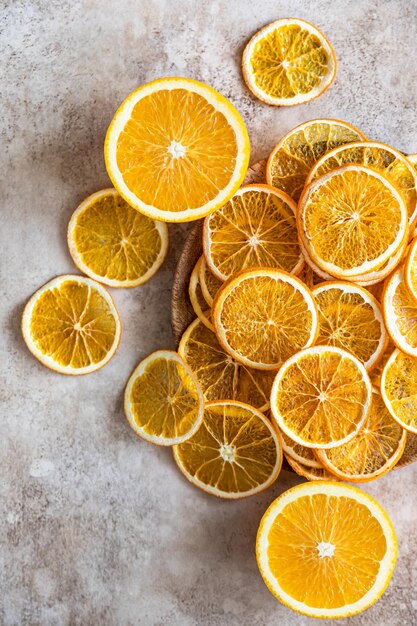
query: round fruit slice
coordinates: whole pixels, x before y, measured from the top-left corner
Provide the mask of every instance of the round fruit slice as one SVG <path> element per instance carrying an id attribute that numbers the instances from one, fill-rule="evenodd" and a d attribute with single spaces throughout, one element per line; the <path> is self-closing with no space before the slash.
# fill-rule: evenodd
<path id="1" fill-rule="evenodd" d="M 206 217 L 204 225 L 203 238 L 204 251 L 208 265 L 215 275 L 223 281 L 236 272 L 254 267 L 271 267 L 284 270 L 290 273 L 298 274 L 302 269 L 304 261 L 299 245 L 295 214 L 297 209 L 293 200 L 286 194 L 267 185 L 258 184 L 241 187 L 229 202 L 216 212 Z"/>
<path id="2" fill-rule="evenodd" d="M 319 316 L 319 332 L 316 341 L 316 345 L 333 345 L 344 349 L 350 352 L 360 360 L 368 371 L 374 367 L 381 358 L 388 342 L 388 336 L 385 329 L 382 312 L 376 299 L 364 288 L 341 281 L 334 281 L 320 284 L 313 288 L 312 292 L 317 304 Z"/>
<path id="3" fill-rule="evenodd" d="M 323 618 L 342 618 L 360 613 L 376 602 L 384 592 L 394 571 L 398 550 L 395 532 L 387 513 L 372 497 L 355 487 L 333 482 L 312 482 L 298 485 L 286 491 L 271 504 L 262 518 L 257 536 L 256 553 L 260 573 L 272 594 L 287 607 L 310 617 Z"/>
<path id="4" fill-rule="evenodd" d="M 261 411 L 268 410 L 270 402 L 270 394 L 274 378 L 275 372 L 266 371 L 249 368 L 237 362 L 225 352 L 219 343 L 215 334 L 198 319 L 190 325 L 181 338 L 178 350 L 181 357 L 187 362 L 201 386 L 206 401 L 223 400 L 237 400 L 248 404 Z"/>
<path id="5" fill-rule="evenodd" d="M 204 256 L 201 257 L 201 261 L 199 273 L 199 280 L 201 289 L 203 296 L 206 301 L 207 305 L 211 308 L 213 304 L 215 296 L 217 292 L 223 283 L 223 281 L 219 280 L 212 272 L 209 268 Z"/>
<path id="6" fill-rule="evenodd" d="M 268 160 L 266 171 L 266 177 L 267 183 L 284 191 L 297 202 L 304 187 L 305 181 L 311 169 L 321 156 L 340 145 L 365 139 L 364 135 L 356 128 L 345 122 L 332 119 L 319 119 L 306 122 L 294 128 L 276 144 Z"/>
<path id="7" fill-rule="evenodd" d="M 168 248 L 168 229 L 165 223 L 153 220 L 130 207 L 115 189 L 104 189 L 91 195 L 83 201 L 73 214 L 69 223 L 67 236 L 70 253 L 77 267 L 90 277 L 112 287 L 135 287 L 148 281 L 160 268 L 166 256 Z"/>
<path id="8" fill-rule="evenodd" d="M 339 479 L 326 469 L 321 464 L 317 462 L 318 467 L 311 467 L 303 463 L 298 462 L 286 454 L 285 457 L 288 463 L 295 473 L 305 478 L 310 481 L 336 481 Z"/>
<path id="9" fill-rule="evenodd" d="M 193 437 L 173 448 L 174 458 L 180 470 L 192 484 L 213 495 L 229 499 L 235 499 L 256 494 L 270 486 L 276 479 L 280 471 L 282 462 L 282 452 L 277 435 L 264 415 L 250 406 L 240 402 L 220 401 L 207 403 L 205 407 L 202 425 Z"/>
<path id="10" fill-rule="evenodd" d="M 331 346 L 317 346 L 302 351 L 294 355 L 283 364 L 276 377 L 271 391 L 271 412 L 276 425 L 294 441 L 310 448 L 332 448 L 348 441 L 354 437 L 363 424 L 369 409 L 371 400 L 371 384 L 367 373 L 362 363 L 354 356 L 342 349 Z"/>
<path id="11" fill-rule="evenodd" d="M 402 456 L 406 441 L 406 432 L 392 417 L 387 409 L 379 392 L 374 389 L 372 395 L 371 407 L 362 427 L 353 439 L 341 446 L 327 450 L 320 450 L 316 452 L 318 458 L 327 470 L 343 480 L 355 482 L 367 482 L 380 477 L 392 469 Z"/>
<path id="12" fill-rule="evenodd" d="M 260 268 L 242 272 L 229 279 L 219 291 L 214 302 L 212 315 L 216 333 L 222 346 L 233 358 L 246 365 L 257 369 L 272 370 L 277 369 L 284 360 L 299 350 L 314 343 L 318 329 L 318 316 L 316 306 L 310 291 L 299 279 L 285 272 L 273 269 Z"/>
<path id="13" fill-rule="evenodd" d="M 410 245 L 410 247 L 408 251 L 404 268 L 404 277 L 406 285 L 410 292 L 417 302 L 417 237 Z"/>
<path id="14" fill-rule="evenodd" d="M 385 405 L 395 420 L 404 428 L 412 433 L 417 434 L 417 358 L 409 356 L 396 349 L 391 355 L 386 364 L 382 373 L 381 380 L 381 392 Z"/>
<path id="15" fill-rule="evenodd" d="M 392 353 L 395 349 L 395 346 L 392 342 L 390 338 L 389 339 L 388 344 L 380 360 L 377 365 L 372 371 L 370 375 L 371 381 L 373 386 L 380 388 L 382 372 L 388 360 Z"/>
<path id="16" fill-rule="evenodd" d="M 411 356 L 417 356 L 417 301 L 407 287 L 404 277 L 404 271 L 401 267 L 388 279 L 385 285 L 382 300 L 385 323 L 388 332 L 394 344 L 405 353 Z"/>
<path id="17" fill-rule="evenodd" d="M 201 257 L 194 268 L 190 278 L 189 287 L 189 296 L 192 307 L 197 316 L 203 323 L 208 328 L 213 331 L 215 330 L 211 320 L 211 310 L 206 301 L 203 295 L 200 282 L 200 270 L 203 257 Z"/>
<path id="18" fill-rule="evenodd" d="M 403 195 L 406 203 L 410 228 L 417 217 L 417 173 L 404 155 L 388 145 L 381 143 L 366 141 L 340 146 L 322 156 L 320 160 L 314 165 L 306 180 L 306 185 L 329 172 L 347 164 L 356 164 L 366 166 L 379 172 L 387 178 Z"/>
<path id="19" fill-rule="evenodd" d="M 242 62 L 243 77 L 250 91 L 261 100 L 272 105 L 281 106 L 301 104 L 320 96 L 332 83 L 336 74 L 336 58 L 332 47 L 324 35 L 313 25 L 303 20 L 290 18 L 275 21 L 264 27 L 253 36 L 244 50 Z"/>
<path id="20" fill-rule="evenodd" d="M 300 200 L 297 215 L 299 234 L 309 256 L 321 269 L 339 278 L 346 278 L 379 269 L 398 249 L 408 233 L 407 209 L 401 195 L 386 178 L 374 170 L 357 165 L 347 165 L 330 172 L 315 181 L 305 189 Z"/>
<path id="21" fill-rule="evenodd" d="M 196 379 L 190 369 L 176 353 L 171 351 L 161 350 L 153 353 L 140 362 L 133 372 L 126 386 L 124 400 L 125 415 L 131 427 L 137 435 L 146 440 L 157 445 L 168 446 L 183 442 L 194 434 L 202 423 L 204 403 L 202 392 Z"/>
<path id="22" fill-rule="evenodd" d="M 176 222 L 195 220 L 221 207 L 238 189 L 245 175 L 249 162 L 249 138 L 242 118 L 230 102 L 209 86 L 191 79 L 172 77 L 154 81 L 140 87 L 130 94 L 117 111 L 107 132 L 104 151 L 107 171 L 115 187 L 131 206 L 152 218 L 165 221 Z"/>
<path id="23" fill-rule="evenodd" d="M 290 457 L 295 462 L 305 466 L 310 469 L 319 469 L 323 466 L 318 462 L 313 449 L 304 446 L 291 440 L 283 431 L 279 431 L 279 435 L 281 440 L 283 451 L 287 459 Z"/>
<path id="24" fill-rule="evenodd" d="M 22 320 L 22 335 L 29 349 L 38 360 L 51 369 L 63 374 L 75 375 L 88 374 L 102 367 L 112 358 L 120 341 L 121 329 L 120 318 L 110 294 L 102 285 L 86 277 L 75 275 L 62 275 L 50 281 L 33 294 L 24 310 Z"/>

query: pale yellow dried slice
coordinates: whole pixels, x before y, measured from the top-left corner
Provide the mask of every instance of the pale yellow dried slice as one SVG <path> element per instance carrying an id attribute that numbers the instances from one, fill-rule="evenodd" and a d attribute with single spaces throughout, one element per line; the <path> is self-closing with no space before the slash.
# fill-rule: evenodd
<path id="1" fill-rule="evenodd" d="M 417 237 L 410 245 L 407 255 L 404 267 L 404 279 L 407 287 L 409 291 L 417 302 Z"/>
<path id="2" fill-rule="evenodd" d="M 203 257 L 200 257 L 191 274 L 189 285 L 189 296 L 192 307 L 197 316 L 203 323 L 208 328 L 214 332 L 214 327 L 212 321 L 211 309 L 204 298 L 200 282 L 200 270 Z"/>
<path id="3" fill-rule="evenodd" d="M 320 469 L 322 466 L 317 459 L 313 449 L 304 446 L 296 442 L 295 442 L 282 431 L 278 431 L 280 436 L 283 449 L 285 455 L 288 461 L 289 456 L 294 461 L 310 469 Z"/>
<path id="4" fill-rule="evenodd" d="M 207 305 L 211 308 L 213 304 L 215 296 L 218 290 L 223 283 L 220 279 L 216 277 L 210 269 L 203 254 L 201 258 L 199 273 L 199 280 L 201 289 L 203 296 L 206 301 Z"/>
<path id="5" fill-rule="evenodd" d="M 386 282 L 382 298 L 382 303 L 386 328 L 394 344 L 405 353 L 411 356 L 417 356 L 417 300 L 408 289 L 405 279 L 405 273 L 402 266 L 396 272 L 392 274 Z"/>
<path id="6" fill-rule="evenodd" d="M 417 434 L 417 358 L 407 355 L 397 349 L 391 354 L 384 368 L 381 377 L 381 385 L 380 389 L 385 405 L 393 417 L 403 428 L 412 433 Z"/>
<path id="7" fill-rule="evenodd" d="M 336 476 L 329 471 L 321 464 L 317 460 L 317 467 L 312 467 L 304 463 L 295 460 L 289 455 L 285 453 L 285 457 L 288 463 L 295 473 L 305 478 L 310 481 L 335 481 L 339 480 Z"/>

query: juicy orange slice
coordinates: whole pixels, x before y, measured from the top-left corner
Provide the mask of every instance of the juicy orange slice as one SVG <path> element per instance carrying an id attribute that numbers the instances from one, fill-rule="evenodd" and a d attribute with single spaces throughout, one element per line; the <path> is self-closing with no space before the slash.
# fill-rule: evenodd
<path id="1" fill-rule="evenodd" d="M 417 434 L 417 359 L 405 354 L 397 349 L 391 354 L 383 370 L 381 378 L 381 392 L 385 405 L 395 420 L 404 428 L 413 434 Z"/>
<path id="2" fill-rule="evenodd" d="M 261 268 L 242 272 L 229 279 L 218 292 L 214 303 L 212 315 L 216 333 L 223 348 L 234 358 L 245 365 L 258 369 L 271 370 L 277 369 L 284 360 L 299 350 L 313 344 L 318 330 L 318 318 L 316 306 L 310 291 L 299 279 L 285 272 L 273 269 Z"/>
<path id="3" fill-rule="evenodd" d="M 285 455 L 286 460 L 295 473 L 305 478 L 310 481 L 337 481 L 338 479 L 336 476 L 323 467 L 324 466 L 317 461 L 317 467 L 311 467 L 304 463 L 295 460 L 288 455 Z"/>
<path id="4" fill-rule="evenodd" d="M 389 334 L 394 344 L 405 353 L 411 356 L 417 356 L 417 301 L 408 288 L 404 276 L 404 270 L 402 267 L 388 278 L 385 285 L 382 300 L 385 324 Z"/>
<path id="5" fill-rule="evenodd" d="M 402 196 L 385 177 L 374 170 L 357 165 L 347 165 L 330 172 L 315 181 L 305 189 L 299 203 L 298 220 L 299 234 L 309 256 L 324 271 L 339 278 L 346 278 L 379 269 L 399 248 L 408 234 L 407 210 Z"/>
<path id="6" fill-rule="evenodd" d="M 115 189 L 104 189 L 93 194 L 84 200 L 73 214 L 69 223 L 67 236 L 70 253 L 77 267 L 90 277 L 112 287 L 135 287 L 148 281 L 160 268 L 166 256 L 168 248 L 168 230 L 165 223 L 153 220 L 130 207 Z"/>
<path id="7" fill-rule="evenodd" d="M 266 177 L 267 183 L 284 191 L 297 202 L 304 187 L 305 181 L 312 167 L 323 155 L 339 145 L 364 140 L 365 136 L 356 128 L 346 122 L 330 119 L 319 119 L 306 122 L 294 128 L 276 144 L 268 160 L 266 171 Z"/>
<path id="8" fill-rule="evenodd" d="M 279 435 L 281 440 L 283 451 L 287 460 L 290 458 L 297 463 L 302 465 L 310 469 L 318 469 L 322 468 L 322 464 L 317 459 L 313 449 L 304 446 L 295 442 L 282 431 L 279 431 Z"/>
<path id="9" fill-rule="evenodd" d="M 261 520 L 256 543 L 256 556 L 261 575 L 272 594 L 287 607 L 310 617 L 323 618 L 342 618 L 360 613 L 376 602 L 384 592 L 391 578 L 395 566 L 398 548 L 395 533 L 388 515 L 372 497 L 355 487 L 333 482 L 310 482 L 295 486 L 282 494 L 271 504 Z"/>
<path id="10" fill-rule="evenodd" d="M 402 456 L 406 441 L 406 432 L 392 417 L 387 409 L 379 392 L 374 389 L 372 395 L 371 407 L 362 427 L 352 440 L 340 446 L 327 450 L 318 450 L 316 453 L 319 459 L 326 469 L 343 480 L 355 482 L 367 482 L 380 477 L 392 469 Z"/>
<path id="11" fill-rule="evenodd" d="M 204 251 L 208 265 L 215 275 L 223 281 L 236 272 L 254 267 L 273 267 L 297 274 L 301 271 L 304 261 L 299 245 L 295 214 L 297 207 L 290 197 L 284 193 L 267 185 L 258 184 L 241 187 L 231 199 L 220 209 L 205 218 L 203 237 Z"/>
<path id="12" fill-rule="evenodd" d="M 271 395 L 271 408 L 273 419 L 278 427 L 294 441 L 310 448 L 330 448 L 341 445 L 354 437 L 364 422 L 370 406 L 371 398 L 371 384 L 363 364 L 355 357 L 346 351 L 333 346 L 317 346 L 299 352 L 287 360 L 279 370 L 273 385 Z"/>
<path id="13" fill-rule="evenodd" d="M 365 366 L 368 371 L 374 367 L 381 358 L 388 343 L 388 336 L 385 329 L 382 312 L 380 306 L 374 297 L 364 288 L 341 281 L 334 281 L 320 284 L 313 288 L 312 292 L 317 304 L 319 316 L 319 333 L 316 341 L 316 345 L 333 345 L 344 349 L 355 355 Z"/>
<path id="14" fill-rule="evenodd" d="M 417 302 L 417 237 L 410 245 L 407 255 L 404 268 L 404 279 L 407 287 L 409 291 Z"/>
<path id="15" fill-rule="evenodd" d="M 125 414 L 129 424 L 136 434 L 153 444 L 168 446 L 182 442 L 192 436 L 200 426 L 202 421 L 204 401 L 199 385 L 190 369 L 176 353 L 171 351 L 160 350 L 146 357 L 134 370 L 126 386 L 124 402 Z"/>
<path id="16" fill-rule="evenodd" d="M 282 463 L 282 452 L 277 435 L 267 419 L 259 412 L 252 407 L 243 403 L 230 401 L 208 402 L 205 407 L 202 425 L 192 438 L 181 444 L 174 446 L 174 458 L 180 470 L 191 483 L 209 493 L 223 498 L 234 499 L 256 494 L 270 486 L 277 479 Z"/>
<path id="17" fill-rule="evenodd" d="M 244 123 L 240 115 L 228 100 L 207 85 L 187 78 L 164 78 L 141 86 L 129 95 L 116 112 L 108 130 L 105 143 L 105 160 L 108 173 L 115 187 L 130 205 L 151 218 L 165 221 L 178 222 L 198 219 L 222 206 L 236 191 L 244 178 L 249 162 L 249 140 Z"/>
<path id="18" fill-rule="evenodd" d="M 201 257 L 201 261 L 199 273 L 199 280 L 202 293 L 207 305 L 211 308 L 213 304 L 217 292 L 223 283 L 223 281 L 219 280 L 212 272 L 209 268 L 204 256 Z"/>
<path id="19" fill-rule="evenodd" d="M 193 372 L 199 383 L 207 401 L 222 400 L 228 399 L 241 401 L 263 411 L 268 409 L 271 389 L 275 374 L 274 372 L 253 369 L 240 364 L 226 353 L 218 342 L 216 335 L 198 319 L 190 325 L 181 338 L 178 350 L 179 354 L 187 363 Z"/>
<path id="20" fill-rule="evenodd" d="M 120 341 L 121 325 L 119 316 L 110 294 L 103 286 L 88 278 L 76 275 L 62 275 L 50 281 L 33 294 L 24 309 L 22 321 L 22 335 L 29 349 L 40 362 L 59 373 L 73 375 L 87 374 L 100 368 L 108 362 L 114 354 Z"/>
<path id="21" fill-rule="evenodd" d="M 203 323 L 208 328 L 214 332 L 214 327 L 211 320 L 211 309 L 208 305 L 205 299 L 201 288 L 200 279 L 200 271 L 202 260 L 201 256 L 193 270 L 190 278 L 189 287 L 189 296 L 192 307 L 197 316 Z"/>

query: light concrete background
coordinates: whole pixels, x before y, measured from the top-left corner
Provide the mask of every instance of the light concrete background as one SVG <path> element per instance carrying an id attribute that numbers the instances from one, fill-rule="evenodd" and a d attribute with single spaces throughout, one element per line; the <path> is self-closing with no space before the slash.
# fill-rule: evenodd
<path id="1" fill-rule="evenodd" d="M 296 483 L 295 477 L 284 473 L 277 484 L 263 495 L 245 501 L 229 503 L 216 500 L 189 485 L 177 471 L 168 451 L 143 443 L 127 428 L 122 411 L 122 389 L 133 366 L 152 349 L 173 346 L 170 328 L 170 292 L 173 270 L 187 227 L 170 227 L 171 251 L 163 270 L 146 286 L 113 293 L 123 321 L 123 336 L 117 355 L 101 372 L 77 379 L 52 373 L 39 364 L 25 349 L 19 328 L 23 303 L 34 290 L 55 275 L 75 271 L 65 243 L 66 224 L 73 210 L 85 196 L 109 184 L 102 157 L 104 133 L 118 104 L 136 86 L 163 75 L 183 75 L 206 81 L 232 100 L 248 124 L 254 161 L 266 155 L 280 136 L 296 124 L 315 117 L 337 117 L 354 123 L 371 138 L 389 143 L 406 152 L 417 151 L 417 2 L 407 0 L 368 2 L 364 0 L 176 0 L 4 0 L 1 4 L 2 95 L 1 204 L 1 320 L 3 327 L 1 350 L 1 488 L 0 623 L 6 626 L 134 626 L 296 626 L 314 623 L 283 608 L 269 593 L 258 574 L 254 554 L 255 533 L 263 511 L 279 492 Z M 337 80 L 328 92 L 310 104 L 288 109 L 271 108 L 253 99 L 240 79 L 240 57 L 247 38 L 262 25 L 288 14 L 304 18 L 321 27 L 335 47 L 339 62 Z M 417 501 L 415 493 L 417 467 L 408 467 L 364 488 L 385 506 L 397 529 L 400 550 L 396 573 L 383 599 L 363 615 L 344 621 L 351 625 L 406 626 L 417 624 Z"/>

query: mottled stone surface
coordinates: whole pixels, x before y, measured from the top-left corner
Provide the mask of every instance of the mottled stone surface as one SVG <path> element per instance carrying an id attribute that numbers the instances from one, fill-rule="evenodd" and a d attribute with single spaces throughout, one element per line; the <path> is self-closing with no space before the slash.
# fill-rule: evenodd
<path id="1" fill-rule="evenodd" d="M 125 424 L 122 411 L 122 389 L 134 364 L 153 349 L 173 346 L 170 325 L 170 287 L 174 265 L 187 227 L 170 227 L 171 254 L 160 274 L 144 287 L 113 293 L 123 321 L 123 338 L 116 357 L 102 371 L 79 379 L 57 375 L 41 366 L 25 349 L 19 330 L 22 307 L 29 294 L 54 275 L 75 270 L 65 244 L 66 226 L 72 211 L 87 194 L 109 184 L 102 157 L 103 138 L 112 114 L 125 95 L 141 83 L 165 75 L 185 75 L 208 82 L 230 98 L 244 116 L 251 137 L 253 162 L 267 154 L 278 138 L 292 126 L 315 117 L 338 117 L 352 122 L 374 139 L 389 142 L 405 152 L 417 152 L 417 122 L 416 3 L 409 0 L 370 2 L 363 0 L 170 0 L 4 0 L 1 4 L 2 95 L 1 206 L 1 320 L 3 327 L 1 347 L 1 488 L 0 623 L 6 626 L 133 626 L 267 626 L 306 625 L 313 622 L 284 609 L 269 593 L 258 574 L 254 556 L 255 533 L 263 511 L 276 495 L 297 481 L 285 473 L 276 486 L 257 498 L 231 503 L 217 501 L 190 486 L 175 469 L 169 451 L 140 442 Z M 264 23 L 291 14 L 310 20 L 323 29 L 334 45 L 339 59 L 338 75 L 332 88 L 311 104 L 287 109 L 274 109 L 254 100 L 241 82 L 240 55 L 249 36 Z M 401 548 L 395 576 L 383 599 L 361 616 L 346 621 L 347 625 L 406 626 L 417 624 L 417 532 L 416 467 L 408 467 L 364 488 L 379 499 L 394 520 Z"/>

